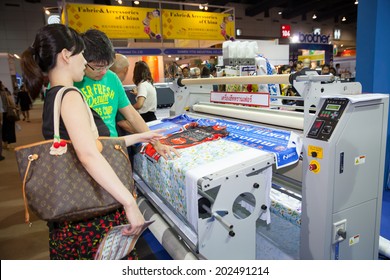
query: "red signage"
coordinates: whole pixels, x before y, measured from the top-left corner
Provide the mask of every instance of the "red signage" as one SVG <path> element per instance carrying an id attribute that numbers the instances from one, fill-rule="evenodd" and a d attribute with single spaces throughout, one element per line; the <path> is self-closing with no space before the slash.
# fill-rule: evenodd
<path id="1" fill-rule="evenodd" d="M 284 38 L 289 38 L 291 35 L 291 29 L 290 25 L 281 25 L 281 37 Z"/>

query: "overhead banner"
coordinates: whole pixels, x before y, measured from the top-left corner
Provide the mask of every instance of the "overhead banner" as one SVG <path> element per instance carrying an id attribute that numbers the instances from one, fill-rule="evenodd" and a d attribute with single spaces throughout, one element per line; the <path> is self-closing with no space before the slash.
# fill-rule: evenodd
<path id="1" fill-rule="evenodd" d="M 234 19 L 233 15 L 220 13 L 215 13 L 199 11 L 190 11 L 158 9 L 102 5 L 84 4 L 66 4 L 66 16 L 62 16 L 62 23 L 67 24 L 79 32 L 84 32 L 91 28 L 98 29 L 106 33 L 109 38 L 116 39 L 125 39 L 129 38 L 144 39 L 180 39 L 203 40 L 234 40 L 235 30 Z"/>
<path id="2" fill-rule="evenodd" d="M 234 40 L 235 30 L 233 15 L 227 14 L 196 11 L 168 10 L 164 9 L 162 13 L 163 35 L 164 39 L 180 39 L 203 40 Z"/>
<path id="3" fill-rule="evenodd" d="M 161 38 L 160 11 L 156 9 L 113 6 L 82 4 L 66 4 L 66 9 L 68 25 L 79 32 L 84 32 L 91 28 L 103 31 L 108 37 L 113 39 L 126 38 L 134 38 L 143 39 L 154 38 L 159 39 Z"/>

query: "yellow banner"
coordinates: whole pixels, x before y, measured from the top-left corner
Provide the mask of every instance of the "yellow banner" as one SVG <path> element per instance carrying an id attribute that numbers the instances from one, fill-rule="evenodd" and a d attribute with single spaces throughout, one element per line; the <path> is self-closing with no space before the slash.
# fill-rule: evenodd
<path id="1" fill-rule="evenodd" d="M 162 12 L 163 34 L 164 39 L 181 39 L 204 40 L 220 40 L 224 41 L 234 38 L 235 34 L 234 17 L 229 14 L 214 13 L 199 11 L 194 11 L 168 10 L 164 9 Z"/>
<path id="2" fill-rule="evenodd" d="M 66 4 L 66 16 L 62 16 L 62 23 L 67 24 L 79 32 L 84 32 L 91 28 L 98 29 L 104 32 L 109 38 L 116 39 L 122 38 L 151 39 L 161 39 L 161 33 L 163 33 L 163 39 L 181 39 L 204 40 L 220 40 L 222 41 L 234 39 L 235 31 L 234 18 L 231 14 L 213 13 L 200 11 L 164 10 L 161 11 L 157 9 L 116 6 L 95 5 L 91 4 Z M 163 25 L 162 29 L 160 23 L 162 19 Z"/>
<path id="3" fill-rule="evenodd" d="M 311 55 L 303 56 L 298 56 L 298 60 L 304 61 L 303 60 L 306 58 L 310 59 L 312 61 L 320 61 L 325 60 L 325 55 L 323 54 L 319 54 L 315 55 Z"/>
<path id="4" fill-rule="evenodd" d="M 103 31 L 110 38 L 116 39 L 123 38 L 132 38 L 145 39 L 152 38 L 161 39 L 160 29 L 161 31 L 160 20 L 160 11 L 156 9 L 113 6 L 82 4 L 66 4 L 66 8 L 68 25 L 79 32 L 84 32 L 92 28 Z"/>

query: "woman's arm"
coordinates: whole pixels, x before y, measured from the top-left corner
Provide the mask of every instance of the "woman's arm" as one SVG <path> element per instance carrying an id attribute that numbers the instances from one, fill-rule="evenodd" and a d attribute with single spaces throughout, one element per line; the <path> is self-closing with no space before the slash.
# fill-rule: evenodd
<path id="1" fill-rule="evenodd" d="M 136 103 L 133 104 L 134 109 L 138 110 L 142 108 L 144 104 L 145 100 L 145 97 L 141 96 L 140 96 L 136 98 Z"/>
<path id="2" fill-rule="evenodd" d="M 93 178 L 118 201 L 124 206 L 128 220 L 131 225 L 131 229 L 125 233 L 131 235 L 140 233 L 143 225 L 145 221 L 134 199 L 129 190 L 127 190 L 115 173 L 110 165 L 97 149 L 96 142 L 91 131 L 88 112 L 86 110 L 84 102 L 79 92 L 75 91 L 71 91 L 65 95 L 62 102 L 61 109 L 61 115 L 69 135 L 78 157 L 82 164 Z"/>
<path id="3" fill-rule="evenodd" d="M 148 142 L 153 144 L 163 137 L 160 133 L 166 130 L 164 129 L 158 129 L 158 130 L 143 132 L 144 133 L 139 133 L 123 136 L 124 140 L 125 140 L 126 146 L 130 146 L 136 143 L 144 142 Z"/>

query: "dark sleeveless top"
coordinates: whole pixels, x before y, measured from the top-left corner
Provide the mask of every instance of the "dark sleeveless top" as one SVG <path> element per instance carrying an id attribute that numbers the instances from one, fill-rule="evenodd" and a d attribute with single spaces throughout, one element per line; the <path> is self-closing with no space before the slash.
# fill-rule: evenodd
<path id="1" fill-rule="evenodd" d="M 54 112 L 54 102 L 57 92 L 64 86 L 57 86 L 51 88 L 46 92 L 43 110 L 43 118 L 42 131 L 43 135 L 46 140 L 53 139 L 54 135 L 54 122 L 53 118 Z M 99 115 L 92 109 L 91 110 L 98 130 L 99 136 L 111 136 L 108 128 L 103 121 Z M 68 133 L 64 124 L 61 115 L 60 118 L 60 138 L 66 140 L 70 140 Z M 74 89 L 69 89 L 64 92 L 63 97 L 70 91 Z M 79 114 L 75 110 L 74 114 Z M 83 95 L 80 93 L 81 97 Z"/>

